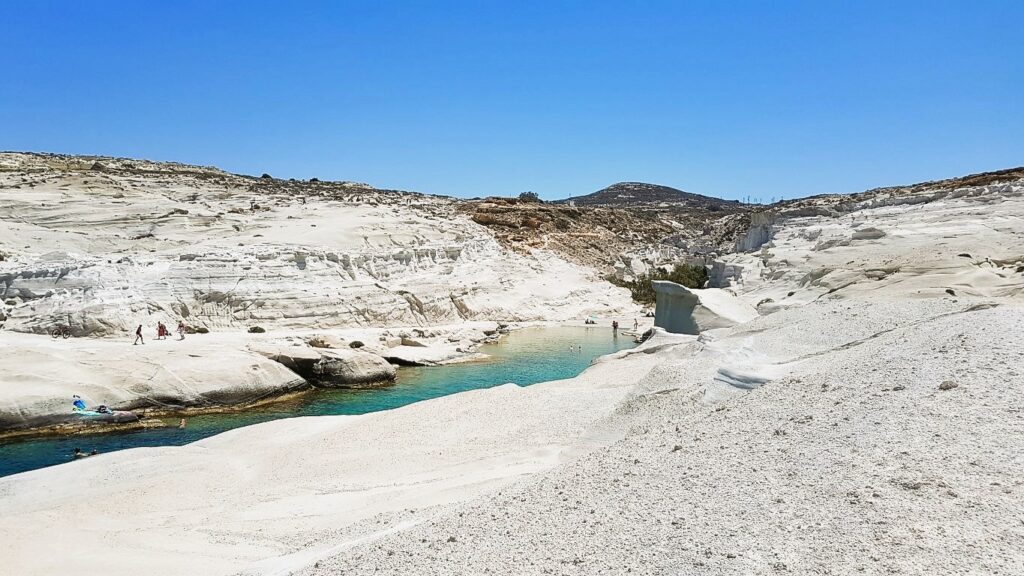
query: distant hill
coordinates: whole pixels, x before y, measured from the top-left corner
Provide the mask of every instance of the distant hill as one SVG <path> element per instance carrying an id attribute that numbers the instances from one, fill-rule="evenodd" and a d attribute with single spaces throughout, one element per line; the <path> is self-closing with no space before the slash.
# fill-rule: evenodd
<path id="1" fill-rule="evenodd" d="M 682 205 L 707 208 L 714 207 L 737 206 L 738 202 L 725 200 L 682 191 L 671 187 L 640 182 L 620 182 L 593 193 L 558 201 L 560 203 L 572 202 L 579 206 L 635 206 Z"/>

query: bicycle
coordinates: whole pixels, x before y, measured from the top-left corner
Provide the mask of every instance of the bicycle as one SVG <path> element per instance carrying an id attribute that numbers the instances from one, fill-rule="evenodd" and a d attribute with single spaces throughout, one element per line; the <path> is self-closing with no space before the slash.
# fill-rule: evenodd
<path id="1" fill-rule="evenodd" d="M 51 337 L 55 339 L 60 338 L 68 339 L 71 335 L 70 327 L 65 325 L 59 325 L 50 332 Z"/>

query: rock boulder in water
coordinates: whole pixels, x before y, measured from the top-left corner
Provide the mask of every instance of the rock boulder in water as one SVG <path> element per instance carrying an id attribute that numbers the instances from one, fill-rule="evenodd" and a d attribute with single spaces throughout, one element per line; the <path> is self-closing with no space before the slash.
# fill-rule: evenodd
<path id="1" fill-rule="evenodd" d="M 313 367 L 313 372 L 320 385 L 332 387 L 365 387 L 393 381 L 396 375 L 396 368 L 380 357 L 370 353 L 352 349 L 325 349 L 320 351 L 321 358 Z"/>

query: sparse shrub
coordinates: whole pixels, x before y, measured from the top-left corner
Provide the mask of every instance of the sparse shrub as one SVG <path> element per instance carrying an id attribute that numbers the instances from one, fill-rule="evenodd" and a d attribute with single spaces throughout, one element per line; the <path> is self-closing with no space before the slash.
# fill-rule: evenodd
<path id="1" fill-rule="evenodd" d="M 352 341 L 350 344 L 350 348 L 356 349 L 364 346 L 364 343 L 360 341 L 356 340 L 357 341 Z"/>
<path id="2" fill-rule="evenodd" d="M 273 177 L 267 173 L 263 173 L 260 178 L 263 179 L 273 179 Z"/>
<path id="3" fill-rule="evenodd" d="M 656 302 L 652 281 L 659 280 L 667 280 L 694 289 L 703 288 L 708 280 L 707 267 L 700 265 L 676 264 L 672 271 L 667 272 L 659 268 L 655 268 L 647 274 L 638 276 L 631 281 L 624 281 L 612 276 L 607 277 L 609 282 L 618 286 L 628 288 L 634 301 L 644 304 L 651 304 Z"/>
<path id="4" fill-rule="evenodd" d="M 249 333 L 266 333 L 265 329 L 259 326 L 250 326 L 248 330 Z"/>
<path id="5" fill-rule="evenodd" d="M 309 181 L 311 183 L 317 183 L 321 181 L 318 178 L 314 177 L 315 178 L 310 178 Z"/>
<path id="6" fill-rule="evenodd" d="M 15 306 L 17 305 L 17 301 L 12 299 L 9 299 L 5 301 L 5 305 L 6 304 L 10 306 Z"/>
<path id="7" fill-rule="evenodd" d="M 205 327 L 201 326 L 195 329 L 195 333 L 201 334 L 205 334 L 209 333 L 209 329 Z"/>

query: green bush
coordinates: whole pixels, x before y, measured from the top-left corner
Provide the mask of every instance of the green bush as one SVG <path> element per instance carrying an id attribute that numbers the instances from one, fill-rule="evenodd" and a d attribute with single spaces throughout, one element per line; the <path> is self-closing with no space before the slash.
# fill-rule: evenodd
<path id="1" fill-rule="evenodd" d="M 250 333 L 265 333 L 265 329 L 259 326 L 253 326 L 248 329 L 249 334 Z"/>
<path id="2" fill-rule="evenodd" d="M 653 304 L 656 300 L 652 282 L 658 280 L 667 280 L 694 289 L 703 288 L 708 280 L 708 273 L 706 267 L 701 265 L 677 264 L 670 272 L 657 268 L 646 274 L 638 276 L 631 281 L 624 281 L 612 276 L 606 278 L 612 283 L 618 286 L 628 288 L 634 301 L 643 304 Z"/>
<path id="3" fill-rule="evenodd" d="M 519 194 L 518 199 L 523 202 L 527 202 L 538 203 L 542 202 L 537 193 L 530 191 Z"/>

